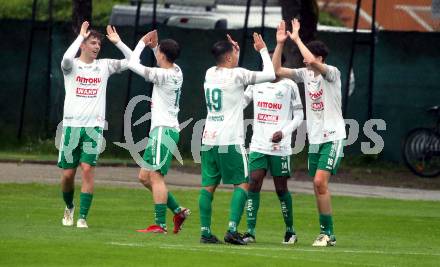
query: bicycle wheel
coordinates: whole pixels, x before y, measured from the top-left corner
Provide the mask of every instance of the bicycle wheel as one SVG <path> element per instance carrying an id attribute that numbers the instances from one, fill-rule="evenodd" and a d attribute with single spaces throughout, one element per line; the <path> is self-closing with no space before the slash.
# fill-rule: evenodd
<path id="1" fill-rule="evenodd" d="M 410 131 L 405 137 L 403 145 L 403 157 L 408 168 L 415 174 L 419 176 L 431 178 L 440 175 L 440 135 L 433 130 L 428 128 L 417 128 Z"/>

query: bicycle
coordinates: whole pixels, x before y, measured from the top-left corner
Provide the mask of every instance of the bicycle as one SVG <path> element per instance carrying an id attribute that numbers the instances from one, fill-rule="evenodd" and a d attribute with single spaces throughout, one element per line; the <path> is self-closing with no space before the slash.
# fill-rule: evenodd
<path id="1" fill-rule="evenodd" d="M 434 128 L 415 128 L 408 132 L 404 139 L 402 153 L 406 166 L 416 175 L 428 178 L 432 178 L 440 175 L 440 106 L 433 106 L 427 110 L 427 112 L 437 117 L 437 122 Z"/>

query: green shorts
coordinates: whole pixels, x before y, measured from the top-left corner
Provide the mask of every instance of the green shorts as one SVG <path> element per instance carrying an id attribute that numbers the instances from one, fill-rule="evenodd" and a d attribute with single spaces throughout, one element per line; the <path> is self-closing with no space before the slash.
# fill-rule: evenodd
<path id="1" fill-rule="evenodd" d="M 77 168 L 80 162 L 86 163 L 92 166 L 96 166 L 100 151 L 103 139 L 103 134 L 102 136 L 103 129 L 99 127 L 73 127 L 67 126 L 63 128 L 63 132 L 60 143 L 59 154 L 57 166 L 63 169 L 72 169 Z"/>
<path id="2" fill-rule="evenodd" d="M 310 176 L 314 177 L 317 169 L 322 170 L 329 171 L 332 175 L 336 174 L 341 160 L 343 156 L 344 140 L 338 140 L 319 144 L 309 144 L 308 163 L 308 168 Z"/>
<path id="3" fill-rule="evenodd" d="M 246 151 L 243 146 L 239 145 L 211 146 L 203 145 L 201 153 L 202 182 L 201 186 L 209 186 L 218 185 L 221 181 L 225 184 L 240 184 L 248 182 L 248 164 L 246 155 Z"/>
<path id="4" fill-rule="evenodd" d="M 145 165 L 141 168 L 160 172 L 164 177 L 167 173 L 171 164 L 173 153 L 176 149 L 179 138 L 179 133 L 176 129 L 169 127 L 160 126 L 154 128 L 150 133 L 150 135 L 143 157 Z"/>
<path id="5" fill-rule="evenodd" d="M 279 156 L 269 155 L 257 152 L 251 152 L 249 155 L 249 168 L 251 173 L 254 171 L 261 169 L 265 170 L 269 170 L 272 176 L 279 177 L 290 177 L 291 173 L 290 156 Z"/>

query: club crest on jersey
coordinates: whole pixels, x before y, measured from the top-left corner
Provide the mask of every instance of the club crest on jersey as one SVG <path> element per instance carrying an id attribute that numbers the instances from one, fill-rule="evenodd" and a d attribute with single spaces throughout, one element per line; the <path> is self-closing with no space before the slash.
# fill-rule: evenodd
<path id="1" fill-rule="evenodd" d="M 100 72 L 100 70 L 99 66 L 97 66 L 91 71 Z"/>
<path id="2" fill-rule="evenodd" d="M 281 91 L 278 91 L 275 95 L 277 99 L 280 99 L 284 96 Z"/>

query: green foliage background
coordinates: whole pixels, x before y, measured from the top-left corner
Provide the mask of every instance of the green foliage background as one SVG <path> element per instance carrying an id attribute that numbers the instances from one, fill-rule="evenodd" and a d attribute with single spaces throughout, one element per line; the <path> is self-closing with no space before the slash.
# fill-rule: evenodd
<path id="1" fill-rule="evenodd" d="M 31 19 L 32 7 L 33 0 L 0 0 L 0 19 Z M 113 5 L 123 3 L 128 3 L 128 0 L 92 0 L 93 22 L 96 25 L 107 25 Z M 53 17 L 55 21 L 71 21 L 72 5 L 72 0 L 53 0 Z M 48 0 L 39 0 L 37 6 L 37 20 L 46 20 L 48 16 Z"/>
<path id="2" fill-rule="evenodd" d="M 31 19 L 32 7 L 33 0 L 0 0 L 0 19 Z M 105 25 L 108 23 L 112 8 L 115 4 L 128 4 L 130 0 L 92 0 L 93 24 L 96 25 Z M 53 0 L 53 17 L 55 21 L 71 21 L 72 4 L 72 0 Z M 342 26 L 340 20 L 332 16 L 331 14 L 321 11 L 320 16 L 319 23 L 323 25 Z M 37 20 L 46 20 L 48 16 L 48 0 L 38 0 L 37 9 Z"/>

